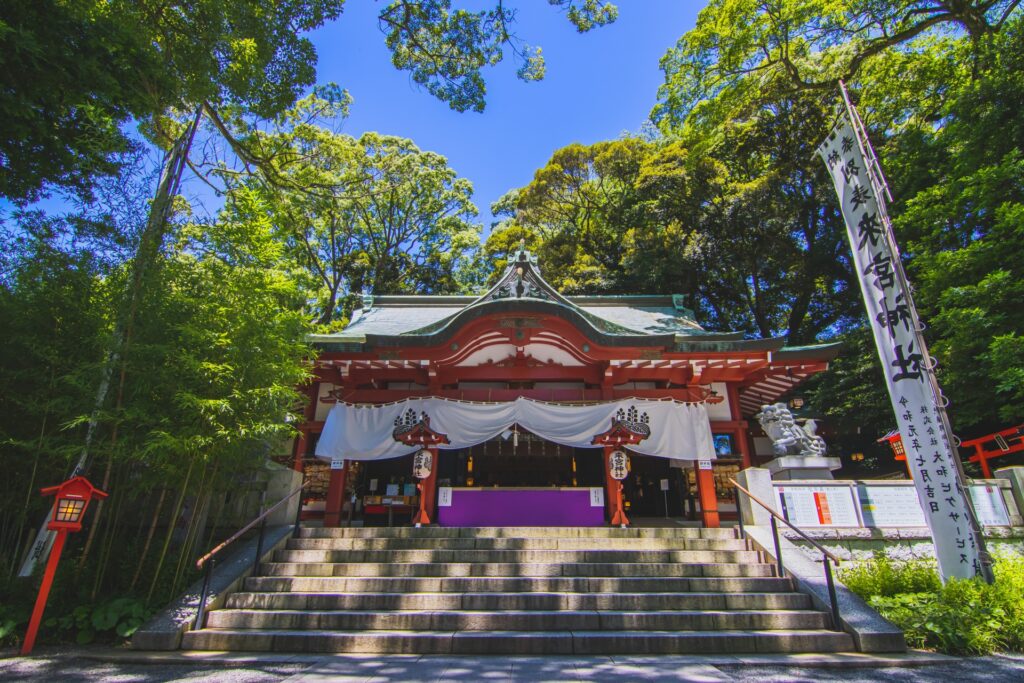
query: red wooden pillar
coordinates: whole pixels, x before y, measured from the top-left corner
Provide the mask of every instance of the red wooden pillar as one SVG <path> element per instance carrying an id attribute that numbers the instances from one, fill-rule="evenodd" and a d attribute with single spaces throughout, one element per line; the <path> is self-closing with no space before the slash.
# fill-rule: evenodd
<path id="1" fill-rule="evenodd" d="M 293 468 L 296 471 L 303 471 L 303 460 L 307 447 L 309 435 L 305 427 L 315 419 L 317 405 L 319 398 L 320 382 L 314 382 L 307 390 L 307 394 L 308 400 L 304 408 L 304 424 L 300 428 L 300 432 L 295 442 Z"/>
<path id="2" fill-rule="evenodd" d="M 623 486 L 621 481 L 612 478 L 610 468 L 610 454 L 617 449 L 612 446 L 604 446 L 604 466 L 606 485 L 606 501 L 611 526 L 627 526 L 629 521 L 625 514 L 622 493 Z"/>
<path id="3" fill-rule="evenodd" d="M 416 526 L 430 525 L 435 518 L 435 498 L 437 475 L 439 464 L 438 458 L 440 450 L 436 447 L 427 447 L 431 454 L 432 466 L 428 477 L 420 480 L 417 486 L 420 496 L 419 509 L 413 520 Z"/>
<path id="4" fill-rule="evenodd" d="M 701 469 L 697 462 L 696 480 L 704 528 L 718 528 L 720 524 L 713 473 L 712 469 Z"/>
<path id="5" fill-rule="evenodd" d="M 342 509 L 345 499 L 346 480 L 349 464 L 346 459 L 341 469 L 334 469 L 330 470 L 329 482 L 324 511 L 324 527 L 337 527 L 341 525 Z"/>
<path id="6" fill-rule="evenodd" d="M 989 479 L 993 478 L 993 477 L 984 448 L 979 444 L 975 446 L 976 455 L 978 456 L 984 478 Z"/>
<path id="7" fill-rule="evenodd" d="M 744 469 L 753 466 L 750 443 L 748 439 L 747 427 L 742 418 L 739 400 L 738 389 L 734 383 L 727 383 L 727 394 L 730 410 L 731 420 L 741 423 L 741 426 L 736 429 L 735 434 L 736 445 L 741 457 L 742 468 Z"/>
<path id="8" fill-rule="evenodd" d="M 304 470 L 303 462 L 305 454 L 307 448 L 308 436 L 307 432 L 303 429 L 299 434 L 295 441 L 294 452 L 293 470 L 300 472 Z"/>
<path id="9" fill-rule="evenodd" d="M 753 466 L 749 442 L 747 437 L 746 430 L 741 428 L 736 431 L 735 436 L 737 445 L 741 458 L 742 470 Z"/>

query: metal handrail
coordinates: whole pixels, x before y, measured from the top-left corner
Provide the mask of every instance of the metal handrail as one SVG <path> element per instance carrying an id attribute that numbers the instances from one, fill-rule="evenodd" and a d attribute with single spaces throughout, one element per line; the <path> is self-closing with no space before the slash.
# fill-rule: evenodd
<path id="1" fill-rule="evenodd" d="M 780 577 L 786 576 L 782 558 L 780 537 L 778 531 L 777 520 L 781 521 L 805 540 L 822 553 L 823 566 L 829 595 L 833 626 L 833 630 L 841 631 L 837 596 L 830 562 L 840 563 L 840 559 L 789 521 L 784 516 L 780 515 L 767 504 L 733 479 L 729 479 L 737 491 L 735 498 L 741 536 L 745 536 L 745 532 L 739 502 L 739 491 L 757 503 L 770 514 L 771 526 L 774 541 L 777 572 Z"/>
<path id="2" fill-rule="evenodd" d="M 313 482 L 307 481 L 290 492 L 276 503 L 197 560 L 196 565 L 198 569 L 206 568 L 197 612 L 193 627 L 196 631 L 204 626 L 205 620 L 206 602 L 213 573 L 216 563 L 216 556 L 231 544 L 259 523 L 259 532 L 255 555 L 253 561 L 253 575 L 258 573 L 262 553 L 267 517 L 297 494 L 307 488 Z M 302 509 L 301 500 L 297 510 L 291 537 L 297 537 L 298 533 Z"/>

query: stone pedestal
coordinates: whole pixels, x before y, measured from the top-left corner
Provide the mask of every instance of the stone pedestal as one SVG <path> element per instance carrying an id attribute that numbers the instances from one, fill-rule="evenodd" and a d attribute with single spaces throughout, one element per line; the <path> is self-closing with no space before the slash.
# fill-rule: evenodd
<path id="1" fill-rule="evenodd" d="M 832 471 L 841 468 L 841 460 L 837 457 L 780 456 L 768 462 L 765 466 L 770 473 L 773 480 L 798 480 L 833 479 Z"/>
<path id="2" fill-rule="evenodd" d="M 752 467 L 741 470 L 735 478 L 738 483 L 767 504 L 771 506 L 774 511 L 778 511 L 770 472 L 765 469 Z M 771 518 L 770 514 L 760 505 L 752 501 L 741 492 L 739 496 L 739 512 L 745 525 L 768 526 Z"/>
<path id="3" fill-rule="evenodd" d="M 1010 481 L 1011 485 L 1012 499 L 1016 506 L 1017 518 L 1024 518 L 1024 467 L 1018 466 L 1013 466 L 999 469 L 994 472 L 996 478 Z M 1013 524 L 1014 511 L 1007 505 L 1008 510 L 1011 518 L 1011 524 Z"/>

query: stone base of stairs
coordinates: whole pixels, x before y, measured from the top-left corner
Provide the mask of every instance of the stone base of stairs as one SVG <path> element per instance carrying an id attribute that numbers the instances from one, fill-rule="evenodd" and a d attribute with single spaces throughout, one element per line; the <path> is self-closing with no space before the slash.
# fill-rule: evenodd
<path id="1" fill-rule="evenodd" d="M 830 630 L 831 616 L 813 607 L 809 597 L 795 590 L 791 579 L 774 576 L 773 564 L 728 529 L 533 529 L 442 529 L 438 528 L 342 529 L 308 528 L 276 553 L 220 609 L 210 612 L 205 629 L 184 634 L 182 648 L 196 650 L 332 653 L 550 655 L 800 653 L 841 653 L 855 650 L 850 634 Z"/>

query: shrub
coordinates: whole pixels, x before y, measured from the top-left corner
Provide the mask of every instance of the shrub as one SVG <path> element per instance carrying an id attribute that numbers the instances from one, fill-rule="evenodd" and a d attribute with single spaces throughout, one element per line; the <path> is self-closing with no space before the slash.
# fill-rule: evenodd
<path id="1" fill-rule="evenodd" d="M 45 622 L 48 627 L 55 627 L 69 636 L 73 633 L 77 644 L 87 644 L 98 638 L 109 640 L 115 635 L 127 639 L 151 616 L 151 611 L 147 610 L 142 602 L 132 598 L 122 597 L 95 606 L 89 605 L 80 605 L 64 616 L 50 618 Z"/>
<path id="2" fill-rule="evenodd" d="M 872 596 L 881 596 L 890 597 L 902 594 L 934 592 L 940 590 L 942 586 L 934 561 L 924 560 L 895 561 L 882 554 L 877 554 L 873 560 L 853 565 L 841 571 L 841 578 L 845 585 L 866 600 Z"/>
<path id="3" fill-rule="evenodd" d="M 951 580 L 943 587 L 931 563 L 919 561 L 899 562 L 883 557 L 843 570 L 841 577 L 848 587 L 862 597 L 885 617 L 904 630 L 908 644 L 912 647 L 930 648 L 949 654 L 985 654 L 1004 649 L 1024 651 L 1024 558 L 1011 556 L 997 558 L 994 568 L 996 580 L 991 586 L 979 580 Z"/>

